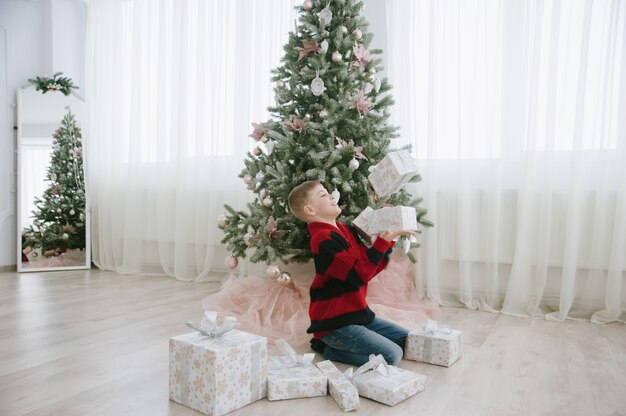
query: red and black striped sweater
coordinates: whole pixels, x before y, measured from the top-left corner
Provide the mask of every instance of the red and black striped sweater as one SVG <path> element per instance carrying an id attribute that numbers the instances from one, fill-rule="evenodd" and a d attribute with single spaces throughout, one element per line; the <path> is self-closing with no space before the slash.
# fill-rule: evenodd
<path id="1" fill-rule="evenodd" d="M 311 238 L 311 249 L 313 253 L 316 275 L 311 285 L 309 313 L 311 324 L 306 333 L 313 333 L 315 338 L 321 338 L 334 330 L 351 324 L 366 325 L 372 322 L 375 316 L 366 303 L 367 285 L 388 263 L 389 255 L 394 244 L 378 237 L 370 249 L 363 244 L 352 226 L 337 222 L 337 227 L 324 223 L 315 222 L 308 225 Z"/>

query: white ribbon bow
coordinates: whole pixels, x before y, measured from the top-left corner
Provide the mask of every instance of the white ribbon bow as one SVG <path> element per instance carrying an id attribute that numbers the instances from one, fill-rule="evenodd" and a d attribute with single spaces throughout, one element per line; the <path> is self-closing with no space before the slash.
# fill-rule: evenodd
<path id="1" fill-rule="evenodd" d="M 308 366 L 313 365 L 312 362 L 315 356 L 315 353 L 307 353 L 302 355 L 298 355 L 292 347 L 284 339 L 280 339 L 275 342 L 276 347 L 285 355 L 282 357 L 280 357 L 283 365 L 287 367 L 304 366 Z"/>
<path id="2" fill-rule="evenodd" d="M 384 376 L 394 375 L 399 373 L 397 369 L 393 366 L 388 365 L 384 358 L 381 354 L 375 355 L 370 353 L 368 362 L 361 366 L 355 371 L 351 368 L 347 369 L 344 374 L 349 379 L 352 384 L 354 384 L 354 379 L 360 375 L 365 373 L 369 371 L 375 371 Z"/>
<path id="3" fill-rule="evenodd" d="M 426 333 L 430 335 L 437 335 L 435 334 L 447 335 L 452 333 L 452 329 L 445 327 L 439 327 L 437 321 L 433 320 L 429 320 L 422 326 L 422 330 Z"/>
<path id="4" fill-rule="evenodd" d="M 222 336 L 236 328 L 239 324 L 236 322 L 236 318 L 232 316 L 225 317 L 221 325 L 217 324 L 217 311 L 206 311 L 202 320 L 200 326 L 191 322 L 187 322 L 184 324 L 202 334 L 211 338 L 216 338 Z"/>

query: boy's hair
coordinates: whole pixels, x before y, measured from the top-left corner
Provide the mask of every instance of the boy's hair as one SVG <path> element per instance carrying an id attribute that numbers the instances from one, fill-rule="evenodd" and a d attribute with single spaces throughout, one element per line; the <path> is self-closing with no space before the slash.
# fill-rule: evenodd
<path id="1" fill-rule="evenodd" d="M 293 188 L 288 197 L 288 204 L 291 211 L 294 216 L 303 221 L 307 222 L 307 219 L 304 213 L 303 209 L 308 201 L 308 193 L 316 186 L 321 184 L 317 181 L 306 181 L 297 186 Z"/>

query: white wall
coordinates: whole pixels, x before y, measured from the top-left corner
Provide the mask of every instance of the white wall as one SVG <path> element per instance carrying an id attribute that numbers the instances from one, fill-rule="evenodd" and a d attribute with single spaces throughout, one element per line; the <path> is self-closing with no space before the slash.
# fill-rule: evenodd
<path id="1" fill-rule="evenodd" d="M 84 84 L 85 5 L 77 0 L 1 0 L 0 5 L 0 98 L 2 102 L 0 109 L 0 269 L 16 265 L 16 221 L 15 132 L 14 134 L 16 89 L 28 85 L 28 78 L 61 72 L 73 79 L 75 84 L 80 86 Z"/>

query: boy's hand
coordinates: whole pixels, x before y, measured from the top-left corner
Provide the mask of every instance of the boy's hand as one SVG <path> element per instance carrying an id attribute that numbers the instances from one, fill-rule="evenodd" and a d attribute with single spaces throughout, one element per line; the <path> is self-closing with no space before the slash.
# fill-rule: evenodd
<path id="1" fill-rule="evenodd" d="M 387 241 L 392 241 L 399 237 L 399 236 L 406 235 L 411 235 L 415 234 L 415 231 L 407 230 L 389 230 L 380 234 L 380 237 Z"/>

